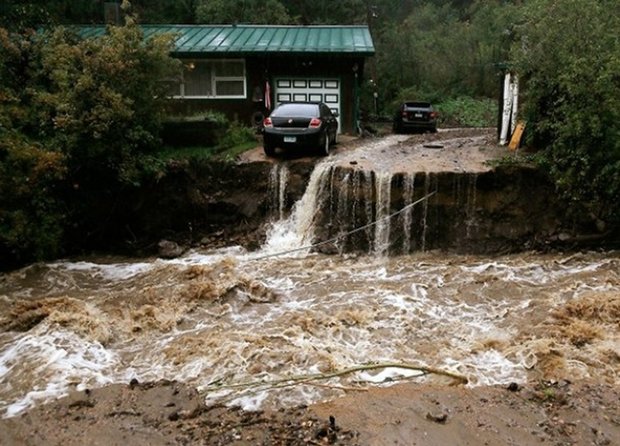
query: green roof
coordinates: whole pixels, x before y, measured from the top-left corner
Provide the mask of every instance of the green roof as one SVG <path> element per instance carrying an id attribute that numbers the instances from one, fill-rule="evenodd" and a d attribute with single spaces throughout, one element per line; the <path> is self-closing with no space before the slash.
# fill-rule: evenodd
<path id="1" fill-rule="evenodd" d="M 368 26 L 291 26 L 269 25 L 141 25 L 145 38 L 162 33 L 172 33 L 177 35 L 174 52 L 190 54 L 201 53 L 231 53 L 244 55 L 267 53 L 326 54 L 347 54 L 361 56 L 371 56 L 375 52 Z M 96 37 L 105 33 L 106 27 L 102 26 L 84 26 L 79 28 L 79 34 L 84 38 Z"/>

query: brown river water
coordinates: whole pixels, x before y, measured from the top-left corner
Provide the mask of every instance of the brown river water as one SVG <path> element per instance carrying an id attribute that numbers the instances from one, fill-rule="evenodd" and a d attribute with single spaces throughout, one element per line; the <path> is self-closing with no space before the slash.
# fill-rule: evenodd
<path id="1" fill-rule="evenodd" d="M 393 381 L 416 374 L 413 370 L 393 368 L 358 373 L 327 381 L 325 385 L 263 390 L 232 389 L 216 386 L 269 380 L 312 373 L 325 373 L 367 363 L 390 362 L 428 366 L 467 376 L 470 386 L 548 379 L 592 378 L 620 385 L 620 253 L 582 253 L 569 255 L 529 253 L 489 258 L 430 252 L 398 257 L 341 256 L 301 253 L 264 258 L 236 247 L 216 252 L 193 252 L 180 259 L 62 261 L 35 265 L 0 276 L 0 410 L 9 417 L 37 403 L 53 399 L 70 391 L 120 382 L 166 379 L 186 382 L 207 393 L 207 401 L 224 401 L 251 409 L 273 404 L 288 405 L 313 402 L 340 394 L 337 386 L 353 387 L 364 382 Z M 417 380 L 443 379 L 426 376 Z"/>
<path id="2" fill-rule="evenodd" d="M 304 385 L 287 386 L 277 380 L 311 374 L 325 374 L 365 364 L 390 363 L 433 368 L 467 377 L 469 387 L 543 379 L 554 380 L 588 378 L 620 386 L 620 252 L 590 252 L 566 254 L 523 253 L 504 256 L 464 256 L 432 251 L 390 257 L 385 255 L 384 236 L 389 220 L 380 220 L 368 234 L 374 241 L 367 255 L 324 255 L 304 249 L 312 238 L 312 222 L 319 190 L 338 156 L 332 156 L 315 168 L 305 194 L 288 219 L 279 203 L 286 185 L 287 171 L 274 169 L 274 225 L 262 250 L 248 253 L 238 246 L 216 251 L 193 251 L 175 260 L 100 258 L 61 261 L 35 265 L 0 275 L 0 416 L 13 416 L 33 406 L 76 390 L 132 381 L 178 380 L 189 384 L 205 394 L 207 401 L 241 405 L 247 409 L 306 404 L 342 395 L 343 389 L 392 383 L 402 379 L 451 383 L 446 376 L 423 374 L 410 368 L 389 367 L 362 371 Z M 375 216 L 381 217 L 390 212 L 378 202 Z M 377 144 L 402 143 L 396 136 Z M 354 154 L 362 163 L 366 158 L 365 151 Z M 343 153 L 343 162 L 350 163 L 351 153 Z"/>

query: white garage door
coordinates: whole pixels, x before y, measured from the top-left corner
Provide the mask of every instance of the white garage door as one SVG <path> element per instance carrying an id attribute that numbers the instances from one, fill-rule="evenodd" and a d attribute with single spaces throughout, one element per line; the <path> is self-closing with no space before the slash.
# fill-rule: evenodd
<path id="1" fill-rule="evenodd" d="M 275 103 L 278 104 L 284 102 L 323 102 L 329 106 L 333 112 L 341 114 L 340 105 L 340 79 L 296 78 L 277 78 L 275 81 Z M 338 119 L 340 133 L 340 116 Z"/>

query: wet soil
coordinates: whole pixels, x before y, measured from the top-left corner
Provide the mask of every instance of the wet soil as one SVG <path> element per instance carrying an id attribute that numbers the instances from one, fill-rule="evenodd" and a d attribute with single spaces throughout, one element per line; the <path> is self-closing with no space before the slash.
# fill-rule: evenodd
<path id="1" fill-rule="evenodd" d="M 361 168 L 376 169 L 378 164 L 388 162 L 394 169 L 408 171 L 414 166 L 418 172 L 478 172 L 491 170 L 493 160 L 516 155 L 505 147 L 497 144 L 496 131 L 490 128 L 463 128 L 459 129 L 441 129 L 435 134 L 424 133 L 393 134 L 360 138 L 340 135 L 338 144 L 332 147 L 330 156 L 339 158 L 341 164 L 347 165 L 353 162 Z M 318 162 L 321 158 L 285 153 L 275 158 L 269 158 L 264 155 L 262 145 L 240 155 L 238 160 L 239 164 L 264 162 L 278 162 L 286 160 L 298 163 Z"/>
<path id="2" fill-rule="evenodd" d="M 0 420 L 0 444 L 8 446 L 27 445 L 187 445 L 191 444 L 248 446 L 253 445 L 492 445 L 617 445 L 620 438 L 620 389 L 600 383 L 559 381 L 534 383 L 523 387 L 515 384 L 504 387 L 439 387 L 407 383 L 350 394 L 340 399 L 311 406 L 269 411 L 246 412 L 239 409 L 203 405 L 203 395 L 182 384 L 173 382 L 116 384 L 99 389 L 76 392 L 53 403 L 33 409 L 17 418 Z"/>

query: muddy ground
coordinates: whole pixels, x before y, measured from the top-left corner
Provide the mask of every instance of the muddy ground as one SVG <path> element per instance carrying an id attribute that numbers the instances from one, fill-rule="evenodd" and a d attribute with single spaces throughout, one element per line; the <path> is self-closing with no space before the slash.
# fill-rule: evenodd
<path id="1" fill-rule="evenodd" d="M 340 399 L 307 407 L 290 408 L 272 412 L 247 412 L 234 408 L 203 406 L 203 395 L 179 383 L 163 382 L 152 384 L 134 383 L 78 392 L 48 405 L 36 408 L 19 417 L 0 421 L 0 444 L 9 446 L 20 445 L 235 445 L 239 446 L 262 445 L 456 445 L 618 445 L 620 440 L 620 390 L 601 383 L 560 381 L 533 383 L 522 387 L 515 384 L 504 387 L 438 387 L 406 383 L 348 395 Z"/>
<path id="2" fill-rule="evenodd" d="M 339 143 L 331 147 L 330 156 L 336 158 L 341 165 L 353 164 L 372 171 L 378 167 L 395 171 L 409 171 L 413 168 L 418 172 L 481 172 L 493 169 L 492 160 L 512 157 L 516 154 L 506 147 L 497 145 L 496 129 L 487 128 L 456 128 L 454 129 L 440 129 L 438 133 L 415 134 L 417 133 L 375 135 L 359 138 L 343 135 L 339 136 Z M 266 158 L 261 145 L 240 155 L 239 163 L 251 163 L 265 161 L 278 162 L 284 160 L 296 162 L 316 161 L 322 158 L 306 157 L 293 152 L 279 152 L 276 158 Z"/>

